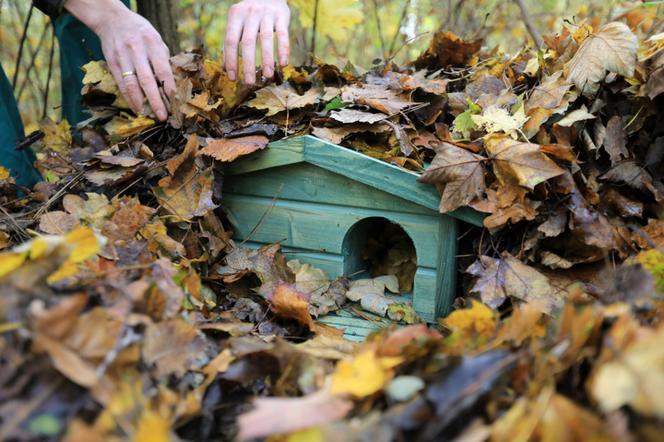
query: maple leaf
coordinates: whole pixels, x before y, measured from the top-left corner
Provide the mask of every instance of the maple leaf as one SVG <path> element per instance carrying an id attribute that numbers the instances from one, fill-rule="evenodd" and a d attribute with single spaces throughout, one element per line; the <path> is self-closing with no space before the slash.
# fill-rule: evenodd
<path id="1" fill-rule="evenodd" d="M 523 263 L 505 251 L 500 258 L 492 258 L 488 256 L 482 256 L 465 271 L 478 278 L 471 291 L 480 295 L 483 302 L 493 308 L 499 307 L 509 297 L 513 297 L 525 302 L 531 303 L 541 311 L 547 313 L 551 313 L 562 306 L 563 299 L 560 291 L 554 288 L 547 277 L 535 269 Z"/>
<path id="2" fill-rule="evenodd" d="M 558 166 L 540 151 L 540 146 L 536 144 L 520 142 L 505 136 L 497 135 L 490 135 L 485 138 L 485 147 L 491 157 L 495 174 L 502 183 L 514 183 L 532 190 L 538 184 L 565 173 L 563 169 Z"/>
<path id="3" fill-rule="evenodd" d="M 528 119 L 525 115 L 522 108 L 512 115 L 506 110 L 497 106 L 490 106 L 483 110 L 482 115 L 471 115 L 471 118 L 475 125 L 489 133 L 503 132 L 516 139 L 519 132 Z"/>
<path id="4" fill-rule="evenodd" d="M 298 109 L 315 104 L 319 101 L 320 95 L 319 91 L 314 88 L 310 89 L 302 95 L 299 95 L 295 89 L 288 83 L 283 83 L 281 86 L 271 85 L 255 91 L 256 97 L 245 104 L 246 106 L 258 109 L 263 109 L 267 110 L 266 116 L 273 116 L 280 112 L 289 110 Z"/>
<path id="5" fill-rule="evenodd" d="M 484 169 L 482 164 L 486 158 L 450 144 L 444 142 L 434 147 L 436 154 L 430 166 L 424 174 L 419 177 L 418 181 L 427 183 L 444 185 L 440 205 L 440 212 L 445 213 L 467 205 L 474 200 L 483 196 L 486 188 L 484 174 Z"/>
<path id="6" fill-rule="evenodd" d="M 196 159 L 199 145 L 197 136 L 191 135 L 182 154 L 168 161 L 167 166 L 170 175 L 161 179 L 158 184 L 153 190 L 164 210 L 171 215 L 174 221 L 188 220 L 205 215 L 209 211 L 217 207 L 212 200 L 212 168 L 201 171 L 196 164 Z"/>
<path id="7" fill-rule="evenodd" d="M 567 79 L 576 86 L 579 91 L 587 96 L 593 96 L 597 91 L 600 83 L 605 77 L 607 72 L 613 72 L 628 77 L 633 76 L 637 57 L 638 39 L 628 26 L 620 22 L 612 22 L 603 26 L 596 32 L 591 34 L 582 42 L 573 58 L 564 66 Z"/>
<path id="8" fill-rule="evenodd" d="M 206 147 L 199 152 L 199 155 L 205 155 L 210 156 L 222 162 L 231 162 L 241 156 L 246 155 L 265 148 L 270 140 L 266 137 L 261 135 L 255 135 L 246 137 L 234 138 L 208 139 Z"/>

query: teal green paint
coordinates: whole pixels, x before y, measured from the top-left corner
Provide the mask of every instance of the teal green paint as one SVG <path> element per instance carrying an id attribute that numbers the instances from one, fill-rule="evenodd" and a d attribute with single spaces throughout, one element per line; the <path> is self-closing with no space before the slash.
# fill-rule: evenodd
<path id="1" fill-rule="evenodd" d="M 267 197 L 271 199 L 278 195 L 278 199 L 309 202 L 313 201 L 329 204 L 339 204 L 340 200 L 347 206 L 360 207 L 370 207 L 381 210 L 408 212 L 409 213 L 431 214 L 431 210 L 401 198 L 396 198 L 390 194 L 358 182 L 350 178 L 328 171 L 307 163 L 301 163 L 270 168 L 252 173 L 245 173 L 234 176 L 225 183 L 224 191 L 228 193 Z"/>
<path id="2" fill-rule="evenodd" d="M 439 195 L 434 187 L 417 182 L 417 174 L 310 136 L 305 136 L 272 143 L 267 149 L 233 162 L 226 170 L 225 192 L 222 204 L 238 240 L 245 241 L 244 246 L 253 247 L 279 242 L 288 260 L 297 259 L 323 269 L 331 278 L 356 272 L 363 269 L 362 250 L 372 224 L 366 220 L 370 218 L 384 218 L 401 226 L 412 240 L 416 250 L 418 267 L 416 272 L 413 294 L 402 297 L 412 300 L 414 308 L 423 319 L 430 322 L 447 313 L 454 298 L 458 226 L 457 219 L 481 226 L 482 216 L 471 210 L 462 210 L 446 215 L 438 213 Z M 372 322 L 342 309 L 337 313 L 320 318 L 321 322 L 343 328 L 348 338 L 360 340 L 372 332 L 391 324 L 384 317 Z"/>
<path id="3" fill-rule="evenodd" d="M 429 215 L 412 214 L 325 204 L 307 203 L 299 201 L 275 200 L 267 198 L 239 195 L 225 195 L 223 206 L 233 226 L 238 238 L 246 238 L 251 234 L 250 240 L 263 243 L 279 242 L 288 247 L 297 247 L 320 252 L 342 253 L 342 243 L 347 231 L 360 220 L 372 217 L 383 217 L 401 226 L 411 238 L 416 246 L 419 264 L 435 268 L 438 262 L 439 234 L 438 221 L 440 217 L 436 212 Z"/>

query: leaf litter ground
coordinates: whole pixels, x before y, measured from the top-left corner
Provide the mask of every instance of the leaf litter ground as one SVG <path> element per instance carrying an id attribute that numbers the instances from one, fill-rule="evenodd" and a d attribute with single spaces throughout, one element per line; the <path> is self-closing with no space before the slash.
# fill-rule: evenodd
<path id="1" fill-rule="evenodd" d="M 131 114 L 103 63 L 87 64 L 83 97 L 92 117 L 77 127 L 48 120 L 20 146 L 39 145 L 37 165 L 45 180 L 32 190 L 17 187 L 4 169 L 1 174 L 0 335 L 0 440 L 222 440 L 264 438 L 294 441 L 343 440 L 656 440 L 664 427 L 664 325 L 661 320 L 664 265 L 663 185 L 664 129 L 660 123 L 664 97 L 664 35 L 639 36 L 624 24 L 615 22 L 600 26 L 568 26 L 562 33 L 545 37 L 546 48 L 508 56 L 483 49 L 480 41 L 465 42 L 450 33 L 436 33 L 428 50 L 408 66 L 381 65 L 365 73 L 350 63 L 342 69 L 329 65 L 283 69 L 275 81 L 254 89 L 229 80 L 219 65 L 196 52 L 172 57 L 178 85 L 167 124 Z M 375 263 L 373 279 L 332 281 L 319 269 L 284 257 L 278 244 L 251 251 L 234 242 L 227 223 L 215 211 L 223 195 L 223 164 L 268 147 L 268 142 L 308 133 L 416 172 L 441 191 L 441 213 L 467 206 L 485 214 L 484 229 L 471 228 L 460 237 L 461 276 L 455 312 L 432 325 L 421 324 L 409 305 L 395 302 L 389 293 L 408 289 L 413 262 L 406 246 L 393 256 L 365 251 Z M 318 316 L 347 307 L 366 319 L 384 316 L 400 322 L 356 344 L 343 339 L 341 331 L 316 322 Z M 383 241 L 399 235 L 386 232 Z M 380 240 L 370 246 L 381 251 Z"/>

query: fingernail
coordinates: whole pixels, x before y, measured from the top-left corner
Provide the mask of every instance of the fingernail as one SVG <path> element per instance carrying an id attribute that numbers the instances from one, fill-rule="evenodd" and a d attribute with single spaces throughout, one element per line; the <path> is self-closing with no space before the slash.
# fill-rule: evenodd
<path id="1" fill-rule="evenodd" d="M 230 80 L 234 81 L 236 78 L 236 72 L 233 70 L 228 70 L 228 76 Z"/>
<path id="2" fill-rule="evenodd" d="M 157 114 L 158 117 L 160 121 L 165 121 L 167 118 L 167 114 L 165 112 L 161 111 L 160 110 Z"/>
<path id="3" fill-rule="evenodd" d="M 271 68 L 266 68 L 264 72 L 265 77 L 268 78 L 272 78 L 273 74 L 273 72 Z"/>

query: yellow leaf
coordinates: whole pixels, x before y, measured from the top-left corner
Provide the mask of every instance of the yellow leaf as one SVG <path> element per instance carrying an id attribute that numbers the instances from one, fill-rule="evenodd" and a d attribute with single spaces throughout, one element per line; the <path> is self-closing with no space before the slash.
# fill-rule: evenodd
<path id="1" fill-rule="evenodd" d="M 8 252 L 0 254 L 0 278 L 12 272 L 20 267 L 25 261 L 27 257 L 27 253 L 21 252 Z"/>
<path id="2" fill-rule="evenodd" d="M 133 118 L 129 118 L 120 116 L 116 116 L 104 126 L 104 128 L 110 136 L 117 136 L 121 138 L 126 138 L 139 133 L 155 125 L 155 121 L 145 116 L 140 116 Z"/>
<path id="3" fill-rule="evenodd" d="M 42 142 L 45 147 L 61 153 L 68 149 L 72 143 L 71 128 L 68 122 L 64 120 L 59 123 L 54 122 L 50 118 L 41 123 L 41 130 L 45 133 Z"/>
<path id="4" fill-rule="evenodd" d="M 118 87 L 110 71 L 109 70 L 105 61 L 92 61 L 82 66 L 82 68 L 85 73 L 84 77 L 82 81 L 84 85 L 94 85 L 102 91 L 111 94 L 118 94 Z"/>
<path id="5" fill-rule="evenodd" d="M 73 248 L 69 259 L 73 262 L 78 263 L 82 262 L 95 255 L 100 251 L 100 243 L 97 237 L 91 229 L 82 227 L 80 227 L 73 230 L 65 236 L 65 242 L 73 246 Z"/>
<path id="6" fill-rule="evenodd" d="M 332 394 L 350 394 L 358 398 L 362 398 L 373 394 L 382 389 L 389 379 L 389 374 L 385 371 L 402 362 L 402 358 L 397 357 L 389 358 L 378 358 L 373 351 L 367 350 L 357 355 L 351 360 L 342 360 L 337 365 L 335 371 L 332 375 L 331 390 Z"/>
<path id="7" fill-rule="evenodd" d="M 0 181 L 2 181 L 6 180 L 10 177 L 10 173 L 9 170 L 4 167 L 0 166 Z"/>
<path id="8" fill-rule="evenodd" d="M 496 315 L 494 311 L 484 304 L 473 300 L 469 309 L 461 309 L 453 312 L 448 317 L 441 321 L 444 326 L 448 328 L 454 333 L 460 333 L 466 335 L 478 335 L 488 337 L 494 332 L 496 325 Z"/>
<path id="9" fill-rule="evenodd" d="M 286 438 L 287 442 L 324 442 L 325 440 L 323 433 L 319 427 L 312 427 L 292 433 Z"/>
<path id="10" fill-rule="evenodd" d="M 143 413 L 139 422 L 137 431 L 133 442 L 166 442 L 170 441 L 170 424 L 162 415 L 147 408 Z"/>

